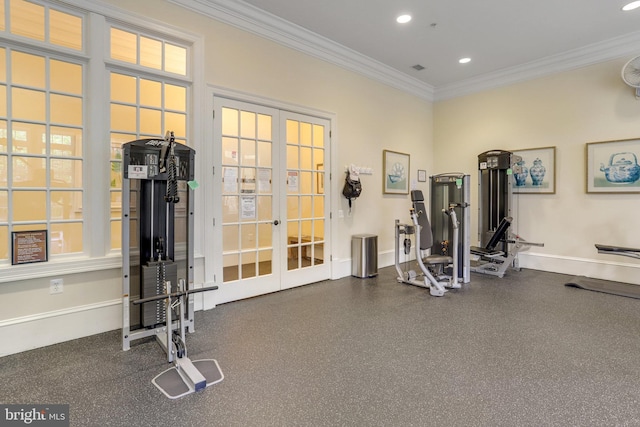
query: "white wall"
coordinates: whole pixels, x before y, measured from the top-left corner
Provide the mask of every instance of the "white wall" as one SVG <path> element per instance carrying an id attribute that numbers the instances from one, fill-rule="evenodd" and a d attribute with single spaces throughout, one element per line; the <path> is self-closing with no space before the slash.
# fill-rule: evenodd
<path id="1" fill-rule="evenodd" d="M 477 242 L 477 154 L 492 149 L 514 150 L 539 147 L 556 146 L 556 195 L 518 194 L 517 232 L 527 240 L 545 243 L 545 248 L 534 247 L 521 256 L 521 266 L 544 270 L 583 275 L 640 284 L 637 264 L 632 259 L 597 254 L 594 243 L 633 247 L 640 247 L 640 230 L 637 213 L 640 209 L 640 196 L 636 194 L 586 194 L 586 170 L 585 143 L 621 139 L 640 138 L 640 100 L 635 99 L 633 91 L 621 81 L 620 71 L 627 58 L 615 60 L 526 82 L 437 103 L 434 108 L 434 152 L 437 162 L 437 172 L 460 170 L 470 174 L 472 179 L 472 241 Z"/>

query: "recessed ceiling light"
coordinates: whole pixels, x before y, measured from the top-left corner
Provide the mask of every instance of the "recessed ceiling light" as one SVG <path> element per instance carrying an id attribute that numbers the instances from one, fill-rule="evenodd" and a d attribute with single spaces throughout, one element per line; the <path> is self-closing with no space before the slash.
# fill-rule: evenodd
<path id="1" fill-rule="evenodd" d="M 411 15 L 405 14 L 398 16 L 396 20 L 397 22 L 402 24 L 407 23 L 412 19 Z"/>
<path id="2" fill-rule="evenodd" d="M 461 64 L 465 64 L 470 62 L 472 58 L 466 57 L 464 58 L 459 59 L 459 63 Z"/>
<path id="3" fill-rule="evenodd" d="M 632 2 L 627 4 L 623 7 L 622 8 L 623 11 L 630 11 L 640 7 L 640 1 L 634 1 Z"/>

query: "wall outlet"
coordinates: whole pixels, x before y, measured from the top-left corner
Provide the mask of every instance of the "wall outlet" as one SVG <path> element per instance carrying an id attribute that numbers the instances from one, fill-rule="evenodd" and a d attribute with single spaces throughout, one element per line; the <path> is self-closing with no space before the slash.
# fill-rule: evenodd
<path id="1" fill-rule="evenodd" d="M 59 278 L 60 279 L 51 279 L 50 282 L 50 294 L 58 294 L 63 292 L 63 279 Z"/>

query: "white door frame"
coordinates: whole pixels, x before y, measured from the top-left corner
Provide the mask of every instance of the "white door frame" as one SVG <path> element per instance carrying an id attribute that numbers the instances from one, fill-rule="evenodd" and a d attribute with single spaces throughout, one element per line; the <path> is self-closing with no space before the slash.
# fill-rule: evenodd
<path id="1" fill-rule="evenodd" d="M 331 197 L 325 201 L 329 204 L 331 213 L 339 203 L 337 199 L 339 191 L 333 186 L 336 167 L 337 125 L 337 117 L 335 113 L 315 109 L 236 91 L 212 85 L 207 85 L 206 96 L 206 111 L 209 112 L 205 121 L 203 133 L 204 137 L 201 153 L 196 153 L 203 172 L 199 175 L 202 181 L 201 191 L 198 192 L 203 199 L 204 217 L 203 243 L 204 267 L 204 286 L 220 285 L 223 281 L 221 260 L 215 259 L 215 254 L 222 252 L 222 239 L 216 239 L 212 242 L 207 241 L 207 236 L 214 236 L 221 233 L 215 229 L 214 222 L 221 225 L 222 209 L 220 201 L 203 195 L 214 193 L 214 189 L 221 187 L 221 171 L 214 171 L 214 164 L 219 163 L 220 154 L 212 142 L 214 138 L 213 123 L 214 97 L 221 97 L 233 100 L 320 118 L 329 121 L 330 140 L 331 148 L 329 158 L 331 163 L 330 168 L 327 172 L 328 185 L 332 185 Z M 339 277 L 336 264 L 332 262 L 333 244 L 336 238 L 336 228 L 332 223 L 330 240 L 325 247 L 331 272 L 331 279 Z M 215 292 L 204 293 L 203 309 L 213 308 L 219 301 Z M 333 222 L 333 215 L 327 220 Z"/>

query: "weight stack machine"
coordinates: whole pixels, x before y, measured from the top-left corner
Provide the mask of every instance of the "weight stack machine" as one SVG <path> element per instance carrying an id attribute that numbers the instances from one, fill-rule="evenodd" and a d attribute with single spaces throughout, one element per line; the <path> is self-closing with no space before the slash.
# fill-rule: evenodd
<path id="1" fill-rule="evenodd" d="M 164 139 L 140 139 L 123 144 L 122 229 L 123 284 L 123 325 L 122 334 L 123 350 L 129 350 L 132 341 L 154 336 L 167 355 L 167 360 L 176 366 L 158 375 L 153 382 L 166 396 L 173 399 L 197 391 L 222 380 L 223 376 L 216 361 L 212 359 L 192 361 L 186 355 L 185 332 L 194 332 L 194 293 L 218 289 L 214 286 L 195 289 L 193 240 L 194 232 L 194 198 L 189 186 L 194 184 L 195 149 L 177 143 L 170 131 Z"/>
<path id="2" fill-rule="evenodd" d="M 479 173 L 479 216 L 478 229 L 480 246 L 484 247 L 491 239 L 504 218 L 512 218 L 512 185 L 513 175 L 516 171 L 517 164 L 522 158 L 508 151 L 498 150 L 491 150 L 478 155 Z M 508 256 L 508 242 L 504 238 L 496 248 Z"/>
<path id="3" fill-rule="evenodd" d="M 458 279 L 463 283 L 468 283 L 470 279 L 470 211 L 469 207 L 470 195 L 470 176 L 458 173 L 449 173 L 430 176 L 431 192 L 431 212 L 430 217 L 434 242 L 430 253 L 448 256 L 452 256 L 452 250 L 453 228 L 450 217 L 443 212 L 453 205 L 459 223 L 458 260 Z"/>

